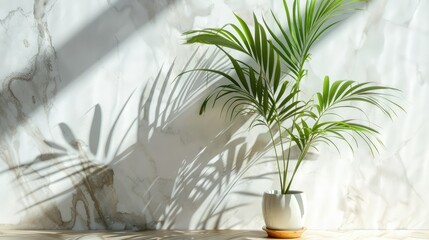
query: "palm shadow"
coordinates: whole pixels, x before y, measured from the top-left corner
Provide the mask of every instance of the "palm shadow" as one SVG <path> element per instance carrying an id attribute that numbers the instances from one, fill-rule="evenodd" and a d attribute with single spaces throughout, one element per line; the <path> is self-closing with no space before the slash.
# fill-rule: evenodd
<path id="1" fill-rule="evenodd" d="M 53 225 L 58 229 L 71 229 L 77 226 L 84 229 L 121 229 L 174 228 L 178 226 L 176 220 L 193 216 L 192 223 L 190 218 L 185 221 L 185 228 L 206 228 L 218 226 L 223 214 L 245 205 L 241 204 L 226 207 L 222 204 L 228 194 L 233 193 L 234 186 L 253 163 L 255 157 L 266 145 L 257 141 L 249 148 L 245 138 L 232 136 L 243 124 L 239 122 L 228 124 L 223 122 L 204 135 L 203 140 L 197 145 L 170 155 L 170 159 L 158 158 L 150 154 L 161 154 L 164 150 L 159 148 L 162 142 L 177 134 L 176 129 L 180 129 L 191 119 L 195 119 L 195 109 L 199 106 L 207 88 L 214 87 L 219 80 L 217 76 L 196 72 L 177 78 L 172 77 L 174 66 L 173 62 L 162 79 L 162 67 L 155 79 L 144 86 L 139 99 L 137 118 L 128 123 L 127 131 L 116 130 L 123 121 L 125 109 L 131 107 L 130 102 L 135 92 L 130 94 L 117 114 L 112 124 L 108 128 L 102 127 L 102 107 L 98 104 L 91 108 L 92 118 L 88 138 L 83 140 L 78 138 L 67 122 L 59 124 L 62 139 L 44 140 L 45 146 L 51 150 L 39 155 L 31 162 L 10 167 L 0 173 L 16 172 L 15 181 L 23 192 L 25 205 L 20 211 L 28 216 L 20 224 L 20 228 L 42 229 Z M 131 169 L 136 167 L 136 161 L 141 161 L 143 180 L 140 184 L 147 187 L 142 193 L 139 207 L 143 206 L 143 211 L 122 212 L 118 210 L 118 187 Z M 189 69 L 213 67 L 226 68 L 226 60 L 218 58 L 218 53 L 205 50 L 200 58 L 196 57 L 197 49 L 181 71 Z M 164 175 L 156 168 L 169 164 L 170 174 Z M 138 134 L 135 143 L 125 147 L 126 138 Z M 62 217 L 65 206 L 70 208 L 70 218 L 66 221 Z M 202 214 L 195 213 L 203 204 L 206 211 Z M 37 221 L 32 216 L 44 216 L 45 221 Z M 205 128 L 204 118 L 195 122 Z M 236 192 L 250 196 L 257 196 L 253 193 Z M 191 130 L 196 126 L 188 125 L 184 130 Z M 162 191 L 167 191 L 167 198 L 163 197 Z"/>
<path id="2" fill-rule="evenodd" d="M 238 191 L 233 188 L 242 181 L 250 181 L 263 180 L 273 173 L 266 173 L 248 178 L 243 178 L 246 172 L 270 149 L 265 134 L 259 135 L 253 143 L 249 142 L 245 137 L 241 137 L 236 134 L 250 118 L 245 116 L 238 121 L 230 123 L 223 122 L 217 126 L 212 120 L 207 128 L 207 123 L 212 118 L 219 118 L 219 113 L 221 109 L 214 107 L 211 113 L 199 118 L 195 117 L 201 103 L 207 92 L 206 88 L 211 89 L 217 85 L 221 79 L 216 75 L 198 71 L 170 80 L 170 68 L 167 77 L 160 83 L 158 76 L 148 91 L 148 97 L 141 101 L 139 116 L 139 142 L 143 147 L 149 161 L 157 161 L 156 165 L 178 170 L 172 185 L 167 186 L 169 197 L 163 200 L 161 196 L 157 197 L 157 189 L 166 188 L 165 181 L 161 176 L 170 174 L 161 174 L 159 170 L 150 185 L 152 190 L 145 197 L 146 209 L 155 209 L 150 214 L 153 221 L 149 228 L 162 229 L 196 229 L 219 228 L 224 214 L 231 211 L 247 205 L 243 203 L 225 206 L 226 198 L 232 194 L 240 194 L 249 197 L 259 197 L 259 194 L 248 191 Z M 218 51 L 214 51 L 206 61 L 199 60 L 197 64 L 189 68 L 189 61 L 181 72 L 190 69 L 213 68 L 223 71 L 228 71 L 228 66 L 225 58 L 217 59 Z M 168 147 L 165 137 L 171 134 L 176 135 L 175 129 L 180 129 L 182 134 L 187 132 L 197 139 L 198 143 L 183 143 L 183 139 L 179 139 L 178 143 Z M 152 149 L 164 150 L 160 146 L 175 152 L 174 156 L 170 155 L 165 159 Z M 172 82 L 171 91 L 166 91 L 167 87 Z M 234 227 L 237 223 L 232 223 L 229 228 Z M 205 137 L 198 137 L 201 133 Z M 207 55 L 207 51 L 202 55 Z"/>
<path id="3" fill-rule="evenodd" d="M 21 223 L 18 228 L 31 229 L 42 229 L 54 227 L 58 229 L 71 229 L 78 226 L 84 229 L 144 229 L 144 224 L 139 219 L 137 215 L 120 213 L 116 211 L 118 202 L 114 186 L 114 171 L 111 165 L 104 160 L 119 157 L 123 154 L 120 150 L 124 139 L 131 131 L 126 131 L 119 144 L 112 146 L 112 139 L 117 137 L 118 133 L 116 129 L 125 109 L 128 105 L 133 92 L 123 104 L 113 123 L 109 128 L 105 141 L 101 141 L 102 111 L 100 104 L 93 106 L 93 116 L 88 138 L 87 140 L 78 139 L 67 123 L 59 123 L 62 139 L 50 140 L 43 140 L 50 151 L 39 155 L 31 162 L 10 167 L 0 172 L 0 174 L 11 172 L 16 174 L 15 182 L 23 193 L 22 201 L 26 204 L 19 212 L 27 215 Z M 70 205 L 70 220 L 63 220 L 60 208 L 64 205 Z M 32 216 L 44 216 L 44 221 L 36 221 Z"/>

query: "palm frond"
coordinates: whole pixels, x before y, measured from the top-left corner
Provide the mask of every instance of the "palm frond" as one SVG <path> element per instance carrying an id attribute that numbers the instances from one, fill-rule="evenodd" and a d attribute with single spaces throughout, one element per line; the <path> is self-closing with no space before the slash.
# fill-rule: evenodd
<path id="1" fill-rule="evenodd" d="M 367 103 L 379 109 L 386 115 L 391 118 L 397 109 L 404 110 L 401 106 L 393 101 L 394 95 L 385 92 L 399 92 L 399 90 L 395 88 L 377 85 L 375 83 L 369 82 L 358 83 L 351 80 L 340 80 L 336 81 L 331 84 L 328 76 L 326 76 L 323 82 L 323 88 L 321 92 L 316 93 L 317 101 L 318 102 L 313 105 L 319 115 L 323 115 L 330 111 L 342 108 L 350 108 L 362 111 L 351 103 L 356 102 L 360 102 Z"/>
<path id="2" fill-rule="evenodd" d="M 228 24 L 221 28 L 208 28 L 200 30 L 194 30 L 183 33 L 185 34 L 187 44 L 197 43 L 204 44 L 213 45 L 220 48 L 226 48 L 244 53 L 252 59 L 258 65 L 260 69 L 255 69 L 256 73 L 263 75 L 264 78 L 273 85 L 276 90 L 279 85 L 281 76 L 281 63 L 280 58 L 272 43 L 268 38 L 267 32 L 264 27 L 253 14 L 254 24 L 253 34 L 251 28 L 242 18 L 235 14 L 235 16 L 240 26 L 233 24 Z"/>
<path id="3" fill-rule="evenodd" d="M 343 14 L 350 10 L 351 6 L 357 2 L 363 2 L 359 0 L 309 0 L 305 1 L 305 7 L 302 12 L 299 0 L 294 0 L 292 4 L 288 5 L 286 0 L 283 0 L 284 9 L 287 25 L 282 24 L 273 12 L 272 14 L 275 24 L 275 28 L 270 26 L 264 19 L 264 24 L 271 36 L 274 40 L 275 44 L 274 48 L 285 62 L 291 72 L 291 76 L 299 83 L 305 74 L 304 64 L 308 59 L 310 55 L 310 49 L 318 38 L 324 33 L 335 25 L 341 21 L 332 21 L 333 17 Z M 278 36 L 277 32 L 281 33 Z"/>
<path id="4" fill-rule="evenodd" d="M 235 15 L 237 24 L 228 24 L 220 28 L 209 28 L 184 32 L 187 44 L 197 43 L 215 46 L 223 52 L 232 67 L 225 72 L 215 68 L 198 68 L 181 74 L 196 71 L 203 71 L 222 76 L 228 82 L 215 88 L 204 100 L 199 111 L 202 115 L 210 103 L 213 107 L 220 103 L 222 114 L 232 119 L 243 114 L 253 114 L 250 127 L 263 125 L 267 127 L 270 134 L 277 164 L 282 194 L 288 192 L 296 173 L 308 150 L 318 143 L 326 143 L 340 151 L 335 140 L 344 141 L 352 151 L 357 147 L 361 139 L 375 155 L 380 145 L 377 137 L 379 133 L 377 129 L 359 119 L 343 119 L 336 111 L 340 109 L 353 109 L 368 119 L 367 115 L 356 103 L 365 103 L 376 108 L 392 119 L 398 109 L 404 109 L 394 101 L 398 90 L 394 88 L 379 85 L 369 82 L 359 83 L 352 80 L 339 80 L 331 83 L 328 76 L 324 78 L 322 90 L 308 100 L 302 100 L 300 93 L 300 83 L 307 71 L 303 66 L 309 58 L 311 48 L 318 39 L 341 20 L 338 16 L 353 10 L 354 4 L 363 0 L 295 0 L 289 5 L 283 0 L 285 24 L 272 12 L 273 26 L 264 17 L 261 21 L 253 14 L 253 27 L 249 26 L 243 19 Z M 301 151 L 291 176 L 288 176 L 290 149 L 294 143 Z M 248 59 L 237 59 L 232 52 L 238 52 L 246 55 Z M 290 145 L 288 155 L 284 151 L 286 143 Z M 281 154 L 276 150 L 279 144 L 281 149 Z M 279 161 L 283 161 L 282 167 Z M 285 127 L 286 123 L 291 125 Z"/>

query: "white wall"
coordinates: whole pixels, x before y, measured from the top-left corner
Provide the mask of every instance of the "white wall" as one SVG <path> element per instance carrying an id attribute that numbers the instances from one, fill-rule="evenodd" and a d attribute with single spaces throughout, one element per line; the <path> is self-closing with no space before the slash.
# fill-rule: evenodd
<path id="1" fill-rule="evenodd" d="M 204 74 L 188 75 L 173 81 L 183 69 L 207 64 L 225 66 L 215 51 L 184 45 L 181 33 L 192 28 L 217 27 L 234 20 L 231 12 L 236 12 L 246 20 L 251 21 L 251 11 L 268 16 L 270 8 L 281 13 L 281 1 L 101 1 L 47 1 L 0 1 L 0 78 L 2 82 L 0 101 L 0 207 L 0 224 L 5 228 L 79 229 L 214 228 L 260 229 L 263 224 L 260 207 L 262 192 L 278 187 L 271 151 L 267 151 L 267 137 L 262 128 L 248 131 L 245 117 L 231 123 L 219 117 L 220 108 L 210 110 L 203 116 L 198 116 L 199 105 L 217 79 L 209 78 Z M 363 10 L 353 14 L 315 46 L 305 85 L 307 93 L 318 90 L 325 74 L 334 79 L 352 79 L 360 81 L 374 81 L 401 89 L 406 113 L 401 113 L 391 122 L 372 108 L 365 109 L 369 117 L 382 126 L 381 137 L 386 146 L 374 160 L 363 146 L 353 154 L 345 148 L 340 155 L 333 149 L 322 146 L 303 165 L 293 188 L 305 190 L 308 200 L 307 227 L 319 229 L 379 228 L 386 229 L 429 229 L 429 197 L 428 189 L 429 158 L 427 113 L 429 68 L 429 0 L 372 0 Z"/>

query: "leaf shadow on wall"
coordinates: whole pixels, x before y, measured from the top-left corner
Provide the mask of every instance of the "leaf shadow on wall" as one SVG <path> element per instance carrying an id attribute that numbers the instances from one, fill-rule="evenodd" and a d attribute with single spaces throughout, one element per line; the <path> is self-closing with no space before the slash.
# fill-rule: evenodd
<path id="1" fill-rule="evenodd" d="M 93 107 L 93 116 L 88 141 L 78 139 L 71 128 L 65 123 L 60 123 L 59 127 L 63 138 L 55 141 L 45 140 L 43 141 L 52 151 L 38 155 L 32 162 L 15 166 L 1 172 L 0 173 L 12 172 L 16 173 L 16 182 L 24 196 L 22 200 L 25 206 L 20 212 L 27 215 L 17 227 L 27 229 L 49 229 L 53 228 L 60 229 L 70 229 L 74 228 L 83 229 L 139 229 L 144 227 L 137 215 L 129 214 L 120 214 L 116 213 L 117 198 L 114 187 L 114 173 L 111 166 L 102 159 L 114 159 L 121 156 L 118 151 L 122 144 L 111 146 L 112 138 L 116 137 L 115 130 L 119 120 L 128 104 L 133 94 L 131 94 L 123 105 L 113 124 L 109 129 L 106 140 L 101 143 L 101 134 L 102 110 L 99 104 Z M 65 206 L 70 210 L 70 220 L 64 220 L 64 212 L 60 210 Z M 43 216 L 43 220 L 38 218 L 34 219 L 34 216 Z"/>
<path id="2" fill-rule="evenodd" d="M 170 80 L 171 67 L 163 82 L 158 76 L 148 91 L 148 97 L 140 102 L 138 142 L 142 145 L 142 152 L 134 152 L 145 156 L 146 166 L 152 166 L 144 170 L 146 176 L 157 173 L 147 180 L 150 186 L 143 198 L 145 214 L 148 219 L 148 228 L 163 229 L 195 229 L 218 228 L 224 214 L 245 205 L 241 203 L 230 206 L 223 205 L 227 195 L 234 193 L 233 188 L 242 178 L 245 173 L 255 162 L 256 156 L 262 156 L 261 151 L 268 146 L 266 142 L 256 141 L 250 146 L 245 137 L 234 136 L 246 120 L 227 123 L 219 120 L 219 109 L 214 109 L 213 113 L 202 117 L 197 116 L 201 98 L 206 96 L 206 88 L 212 88 L 221 79 L 217 76 L 198 71 Z M 207 49 L 202 55 L 209 55 L 206 61 L 198 60 L 196 65 L 189 67 L 189 61 L 183 69 L 214 68 L 226 71 L 228 66 L 224 58 L 218 59 L 218 51 L 208 54 Z M 259 195 L 245 191 L 236 193 L 254 197 Z M 167 197 L 163 197 L 160 189 L 164 190 Z M 168 178 L 176 174 L 174 182 Z M 262 175 L 254 178 L 264 179 Z M 167 90 L 169 85 L 172 85 L 171 90 Z M 234 227 L 233 224 L 227 227 Z"/>
<path id="3" fill-rule="evenodd" d="M 13 166 L 0 173 L 15 172 L 17 183 L 24 195 L 22 201 L 25 206 L 20 212 L 26 215 L 18 227 L 28 229 L 44 229 L 48 228 L 65 229 L 136 229 L 159 228 L 217 228 L 224 214 L 245 204 L 226 206 L 222 204 L 228 194 L 234 194 L 233 188 L 240 180 L 243 175 L 255 162 L 261 151 L 269 146 L 264 142 L 257 141 L 249 147 L 244 137 L 231 138 L 243 123 L 211 125 L 211 130 L 206 129 L 209 134 L 202 137 L 200 143 L 181 151 L 188 144 L 183 144 L 183 139 L 177 139 L 177 135 L 183 136 L 183 132 L 174 132 L 195 116 L 200 103 L 199 99 L 205 95 L 206 88 L 214 84 L 218 77 L 197 72 L 175 79 L 171 77 L 174 66 L 174 62 L 168 69 L 166 76 L 162 79 L 162 68 L 154 81 L 147 84 L 141 93 L 137 116 L 129 125 L 126 131 L 120 133 L 116 130 L 126 108 L 131 107 L 130 102 L 134 95 L 134 91 L 123 104 L 112 125 L 107 128 L 102 127 L 102 107 L 98 104 L 91 109 L 93 116 L 88 138 L 84 140 L 79 139 L 67 123 L 60 123 L 61 139 L 43 140 L 50 151 L 39 155 L 30 163 Z M 119 197 L 117 187 L 128 190 L 133 187 L 123 179 L 136 177 L 137 185 L 145 186 L 134 211 L 122 212 L 118 209 Z M 218 51 L 210 53 L 206 50 L 200 59 L 196 59 L 196 50 L 182 70 L 209 67 L 225 68 L 225 61 L 217 58 Z M 127 147 L 122 146 L 126 138 L 137 134 L 137 141 Z M 172 148 L 169 160 L 158 156 L 165 151 L 164 147 Z M 265 178 L 268 174 L 242 179 L 246 181 Z M 206 118 L 193 122 L 206 128 Z M 234 192 L 251 197 L 260 196 L 251 192 Z M 143 166 L 136 171 L 142 178 L 130 171 L 138 166 Z M 184 127 L 185 131 L 192 130 L 195 126 L 189 125 Z M 163 173 L 161 168 L 169 166 L 169 172 Z M 203 209 L 204 213 L 196 214 L 199 209 Z M 163 141 L 171 141 L 168 147 Z M 202 134 L 196 130 L 195 134 Z M 190 66 L 193 61 L 196 65 Z"/>
<path id="4" fill-rule="evenodd" d="M 160 78 L 161 71 L 150 86 L 146 85 L 140 100 L 138 118 L 138 147 L 133 149 L 128 157 L 131 159 L 142 158 L 144 165 L 142 171 L 147 188 L 141 198 L 143 203 L 142 211 L 146 219 L 148 229 L 205 229 L 232 228 L 242 224 L 242 220 L 226 221 L 225 217 L 250 203 L 259 202 L 262 192 L 253 192 L 258 189 L 235 188 L 241 184 L 255 183 L 259 181 L 270 181 L 275 172 L 267 171 L 246 176 L 247 171 L 255 166 L 273 163 L 274 156 L 267 155 L 272 149 L 266 130 L 257 135 L 253 141 L 246 138 L 251 116 L 244 116 L 233 121 L 222 121 L 220 115 L 221 109 L 216 106 L 203 116 L 197 116 L 202 100 L 207 94 L 207 89 L 212 89 L 223 80 L 218 75 L 197 71 L 173 79 L 171 75 L 174 66 L 174 62 L 168 70 L 165 79 Z M 218 56 L 219 50 L 209 54 L 208 49 L 201 55 L 209 57 L 193 61 L 198 49 L 191 57 L 181 72 L 191 69 L 199 69 L 210 68 L 228 72 L 229 66 L 226 58 Z M 134 167 L 132 161 L 123 161 L 118 163 L 124 170 L 124 174 Z M 228 201 L 228 198 L 235 195 L 239 197 L 240 201 Z M 291 154 L 298 156 L 296 148 Z M 170 176 L 176 176 L 173 182 Z M 192 62 L 197 62 L 192 67 Z"/>

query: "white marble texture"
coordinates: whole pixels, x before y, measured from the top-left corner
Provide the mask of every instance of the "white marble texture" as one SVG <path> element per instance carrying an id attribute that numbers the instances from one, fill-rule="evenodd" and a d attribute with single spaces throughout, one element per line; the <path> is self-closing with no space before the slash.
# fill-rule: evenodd
<path id="1" fill-rule="evenodd" d="M 0 110 L 0 228 L 63 229 L 187 229 L 214 228 L 259 229 L 263 224 L 261 198 L 263 191 L 278 187 L 274 165 L 267 150 L 267 138 L 262 128 L 248 132 L 246 119 L 242 118 L 231 123 L 219 117 L 219 109 L 213 109 L 203 116 L 198 116 L 198 106 L 212 84 L 219 80 L 200 74 L 185 76 L 174 82 L 175 77 L 184 69 L 206 64 L 222 67 L 224 63 L 214 51 L 183 44 L 182 32 L 195 28 L 218 27 L 233 20 L 233 11 L 249 22 L 252 18 L 251 11 L 268 16 L 269 10 L 280 11 L 281 1 L 254 0 L 250 1 L 193 0 L 121 1 L 106 0 L 84 1 L 23 0 L 19 1 L 0 1 L 0 79 L 1 83 Z M 303 164 L 293 188 L 305 191 L 308 199 L 307 227 L 311 229 L 429 229 L 429 132 L 427 104 L 429 97 L 429 0 L 373 0 L 325 36 L 313 49 L 305 91 L 309 93 L 320 88 L 322 78 L 327 74 L 333 79 L 352 79 L 360 81 L 374 81 L 401 89 L 406 113 L 401 113 L 392 122 L 370 107 L 365 110 L 374 123 L 382 126 L 381 135 L 386 146 L 374 160 L 364 147 L 353 154 L 345 148 L 340 155 L 333 149 L 321 146 L 317 154 Z"/>

